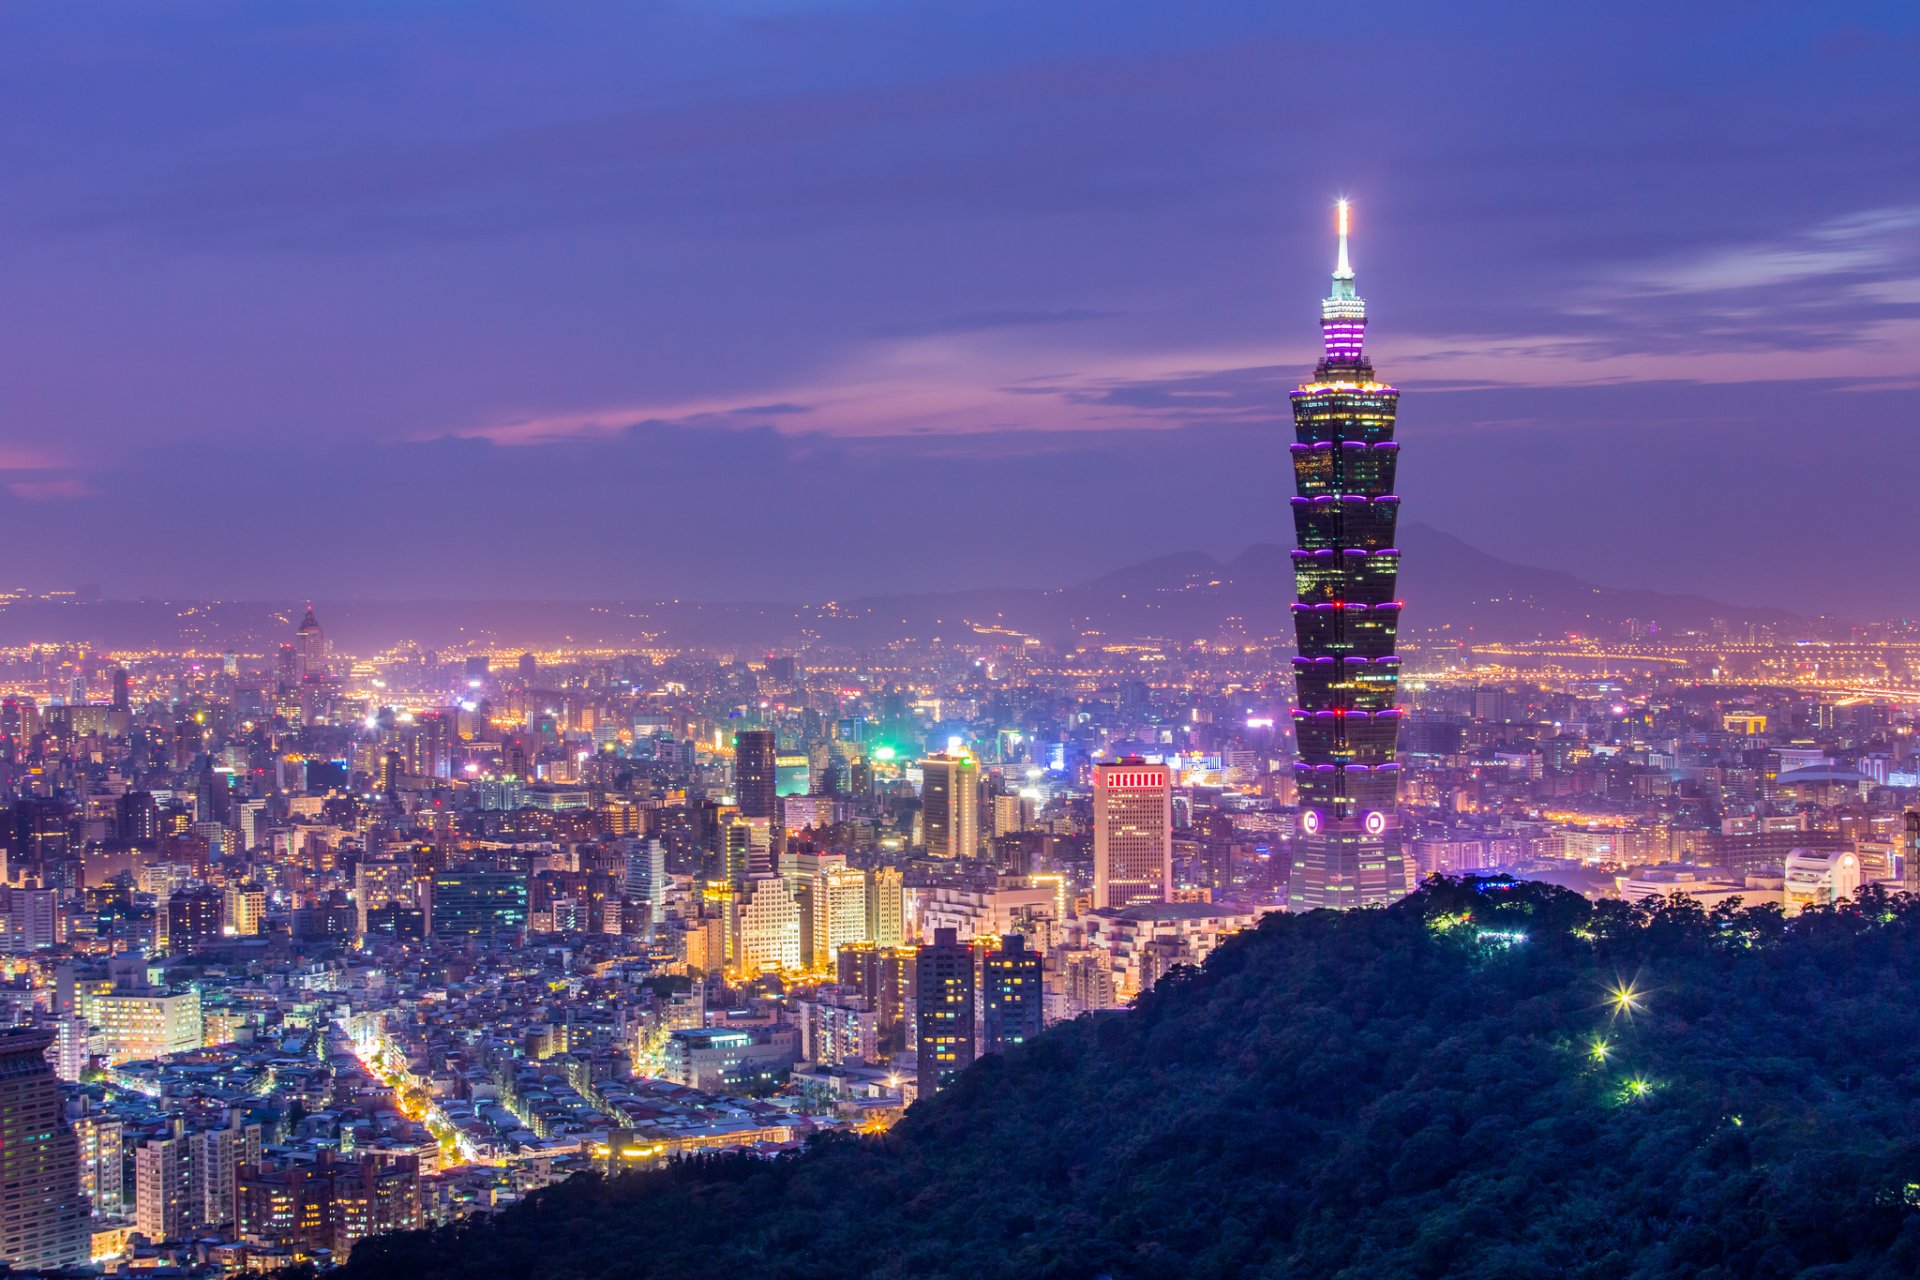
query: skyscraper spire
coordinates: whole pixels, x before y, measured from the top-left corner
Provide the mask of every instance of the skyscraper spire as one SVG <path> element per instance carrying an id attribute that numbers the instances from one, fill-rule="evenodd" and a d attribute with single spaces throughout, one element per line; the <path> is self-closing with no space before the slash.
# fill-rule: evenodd
<path id="1" fill-rule="evenodd" d="M 1350 204 L 1344 197 L 1336 204 L 1336 223 L 1338 250 L 1329 296 L 1322 302 L 1324 356 L 1318 372 L 1323 376 L 1343 368 L 1352 369 L 1356 375 L 1364 372 L 1366 365 L 1363 348 L 1366 315 L 1364 300 L 1357 295 L 1349 253 Z"/>
<path id="2" fill-rule="evenodd" d="M 1349 257 L 1349 223 L 1350 219 L 1349 202 L 1343 198 L 1336 202 L 1337 215 L 1338 254 L 1333 276 L 1337 287 L 1339 282 L 1346 281 L 1350 289 L 1354 276 Z"/>

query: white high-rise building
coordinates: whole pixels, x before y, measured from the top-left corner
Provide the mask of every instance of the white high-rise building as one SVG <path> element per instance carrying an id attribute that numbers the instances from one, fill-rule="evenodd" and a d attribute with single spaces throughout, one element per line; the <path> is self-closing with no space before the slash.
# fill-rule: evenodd
<path id="1" fill-rule="evenodd" d="M 769 969 L 796 970 L 803 967 L 801 940 L 800 904 L 788 879 L 777 876 L 751 876 L 736 891 L 732 901 L 733 968 L 749 976 Z"/>
<path id="2" fill-rule="evenodd" d="M 666 905 L 669 882 L 664 844 L 657 838 L 629 839 L 623 842 L 625 850 L 625 875 L 623 890 L 625 897 L 637 903 L 645 913 L 649 935 L 658 930 Z"/>
<path id="3" fill-rule="evenodd" d="M 149 1139 L 135 1151 L 135 1230 L 155 1243 L 182 1239 L 190 1227 L 187 1143 L 183 1137 Z"/>

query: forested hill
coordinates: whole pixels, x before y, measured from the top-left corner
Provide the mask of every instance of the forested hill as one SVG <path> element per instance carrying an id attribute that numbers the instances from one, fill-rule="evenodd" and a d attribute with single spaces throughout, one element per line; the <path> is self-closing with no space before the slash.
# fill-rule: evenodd
<path id="1" fill-rule="evenodd" d="M 1538 885 L 1438 882 L 1392 910 L 1271 918 L 1195 972 L 1167 979 L 1135 1011 L 1063 1024 L 1020 1052 L 985 1060 L 879 1141 L 834 1140 L 789 1160 L 719 1159 L 608 1181 L 579 1177 L 483 1224 L 363 1243 L 347 1269 L 351 1280 L 621 1277 L 831 1278 L 1230 1277 L 1914 1277 L 1920 1264 L 1920 904 L 1881 898 L 1784 921 L 1777 912 L 1637 911 Z"/>

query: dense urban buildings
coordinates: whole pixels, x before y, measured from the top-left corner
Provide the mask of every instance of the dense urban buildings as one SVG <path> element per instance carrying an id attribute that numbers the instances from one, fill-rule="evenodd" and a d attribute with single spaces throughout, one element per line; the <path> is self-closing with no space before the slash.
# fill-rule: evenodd
<path id="1" fill-rule="evenodd" d="M 1047 1024 L 1118 1010 L 1274 912 L 1312 908 L 1299 873 L 1329 830 L 1313 817 L 1339 786 L 1392 807 L 1409 875 L 1512 872 L 1602 898 L 1771 903 L 1790 914 L 1920 878 L 1920 749 L 1915 736 L 1920 642 L 1895 625 L 1839 637 L 1812 624 L 1674 631 L 1629 618 L 1602 637 L 1464 642 L 1442 631 L 1394 636 L 1407 672 L 1383 686 L 1316 678 L 1285 633 L 1181 640 L 1092 636 L 1066 647 L 1005 635 L 798 656 L 704 649 L 540 650 L 344 653 L 316 618 L 254 653 L 97 652 L 75 645 L 0 652 L 0 845 L 0 1013 L 15 1030 L 8 1115 L 55 1115 L 6 1209 L 20 1256 L 101 1258 L 105 1266 L 251 1271 L 340 1256 L 389 1223 L 442 1223 L 589 1168 L 629 1167 L 715 1149 L 787 1150 L 817 1132 L 878 1130 L 982 1056 L 1015 1053 Z M 1321 734 L 1286 711 L 1326 702 L 1405 709 L 1399 740 Z"/>

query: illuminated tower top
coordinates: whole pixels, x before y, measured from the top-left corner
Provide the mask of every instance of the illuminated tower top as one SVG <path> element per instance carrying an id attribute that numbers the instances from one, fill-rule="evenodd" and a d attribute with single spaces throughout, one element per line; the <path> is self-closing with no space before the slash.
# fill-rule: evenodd
<path id="1" fill-rule="evenodd" d="M 1336 374 L 1342 370 L 1362 371 L 1367 368 L 1363 345 L 1366 316 L 1364 301 L 1356 292 L 1349 251 L 1350 207 L 1348 200 L 1342 199 L 1335 205 L 1338 249 L 1329 296 L 1321 303 L 1324 353 L 1319 369 L 1321 375 Z"/>

